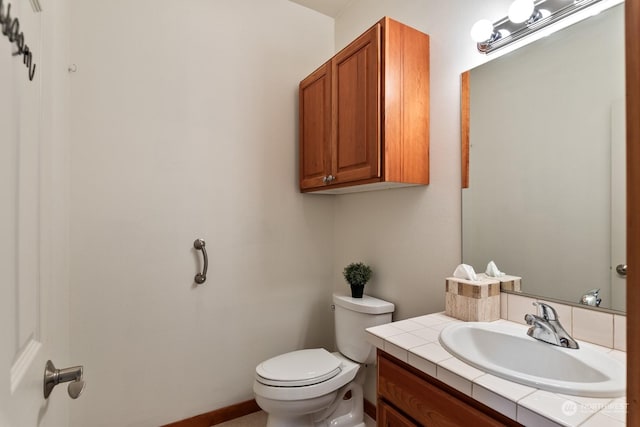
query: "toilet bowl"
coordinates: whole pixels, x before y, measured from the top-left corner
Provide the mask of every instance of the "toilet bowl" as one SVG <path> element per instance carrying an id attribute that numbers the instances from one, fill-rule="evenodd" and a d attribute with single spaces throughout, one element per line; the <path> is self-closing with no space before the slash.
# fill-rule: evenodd
<path id="1" fill-rule="evenodd" d="M 391 314 L 394 308 L 393 304 L 368 296 L 361 298 L 333 295 L 336 314 L 336 339 L 340 352 L 331 353 L 322 348 L 299 350 L 283 354 L 264 361 L 257 366 L 253 388 L 256 402 L 268 415 L 267 427 L 364 427 L 363 396 L 364 370 L 360 370 L 360 363 L 372 363 L 375 359 L 375 348 L 366 341 L 366 327 L 391 322 Z"/>

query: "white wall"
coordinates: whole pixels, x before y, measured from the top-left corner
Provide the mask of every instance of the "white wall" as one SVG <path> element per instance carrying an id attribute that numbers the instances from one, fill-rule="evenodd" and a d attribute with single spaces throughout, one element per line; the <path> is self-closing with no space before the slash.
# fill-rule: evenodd
<path id="1" fill-rule="evenodd" d="M 42 147 L 40 168 L 42 191 L 42 205 L 43 217 L 41 243 L 48 268 L 40 274 L 45 287 L 43 294 L 43 305 L 48 352 L 44 357 L 53 361 L 58 368 L 76 366 L 82 363 L 70 356 L 69 245 L 69 162 L 70 112 L 69 103 L 70 79 L 68 71 L 69 49 L 69 0 L 52 0 L 43 3 L 42 32 L 42 62 L 38 72 L 42 72 Z M 39 414 L 42 419 L 38 423 L 38 427 L 56 427 L 69 425 L 70 400 L 67 396 L 65 386 L 60 386 L 47 403 L 46 416 Z"/>
<path id="2" fill-rule="evenodd" d="M 360 259 L 373 265 L 376 276 L 366 291 L 397 304 L 396 320 L 444 309 L 444 279 L 461 260 L 459 93 L 459 74 L 485 61 L 469 38 L 469 28 L 479 18 L 497 19 L 503 17 L 511 0 L 354 0 L 334 23 L 331 19 L 284 0 L 171 2 L 164 0 L 73 1 L 72 61 L 79 66 L 72 83 L 71 218 L 71 314 L 74 358 L 85 365 L 90 388 L 74 406 L 73 426 L 158 425 L 252 398 L 251 383 L 255 364 L 266 357 L 302 346 L 331 345 L 333 334 L 329 303 L 332 290 L 347 291 L 341 272 L 346 263 Z M 302 195 L 297 192 L 296 119 L 297 82 L 385 14 L 431 34 L 431 184 L 427 187 L 334 196 Z M 211 261 L 208 283 L 194 289 L 192 279 L 200 262 L 190 246 L 197 236 L 206 239 Z M 371 372 L 366 398 L 376 401 Z"/>
<path id="3" fill-rule="evenodd" d="M 72 77 L 71 218 L 71 326 L 73 359 L 85 365 L 86 393 L 73 404 L 72 426 L 157 426 L 253 398 L 252 381 L 257 363 L 282 352 L 305 347 L 333 345 L 331 301 L 334 198 L 302 196 L 297 189 L 297 83 L 334 53 L 334 20 L 285 0 L 194 0 L 187 2 L 160 0 L 74 0 L 72 5 L 71 60 L 78 68 Z M 196 238 L 206 239 L 210 263 L 207 283 L 196 288 L 192 281 L 202 261 L 191 245 Z"/>
<path id="4" fill-rule="evenodd" d="M 506 15 L 510 0 L 481 1 L 469 0 L 442 1 L 434 0 L 355 0 L 336 20 L 336 47 L 341 48 L 384 15 L 414 27 L 430 35 L 431 57 L 430 144 L 430 186 L 423 188 L 409 188 L 338 196 L 336 204 L 334 275 L 335 289 L 344 290 L 341 269 L 351 261 L 361 260 L 371 264 L 375 276 L 364 291 L 397 304 L 394 320 L 444 310 L 444 278 L 450 274 L 461 259 L 460 120 L 460 73 L 486 61 L 486 57 L 478 53 L 469 35 L 470 28 L 477 19 L 486 18 L 494 21 Z M 375 402 L 375 370 L 369 369 L 365 395 L 370 401 Z"/>

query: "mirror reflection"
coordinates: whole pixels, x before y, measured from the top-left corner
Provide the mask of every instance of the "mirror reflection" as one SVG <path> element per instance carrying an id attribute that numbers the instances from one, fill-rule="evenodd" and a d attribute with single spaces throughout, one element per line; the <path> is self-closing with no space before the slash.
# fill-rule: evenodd
<path id="1" fill-rule="evenodd" d="M 590 304 L 621 311 L 625 309 L 625 279 L 615 268 L 625 264 L 625 222 L 624 19 L 624 6 L 619 5 L 471 70 L 469 74 L 469 185 L 462 190 L 463 218 L 463 261 L 482 273 L 490 261 L 494 261 L 500 270 L 508 274 L 522 277 L 522 291 L 528 294 L 575 303 Z M 592 297 L 594 289 L 601 289 L 596 298 Z"/>

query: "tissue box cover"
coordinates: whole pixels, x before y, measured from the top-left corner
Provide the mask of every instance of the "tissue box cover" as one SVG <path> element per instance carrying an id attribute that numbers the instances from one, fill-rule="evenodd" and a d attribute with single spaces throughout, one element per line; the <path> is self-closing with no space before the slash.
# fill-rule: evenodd
<path id="1" fill-rule="evenodd" d="M 497 278 L 500 282 L 500 285 L 502 290 L 510 291 L 521 292 L 521 277 L 508 275 Z"/>
<path id="2" fill-rule="evenodd" d="M 465 321 L 493 321 L 500 319 L 500 281 L 494 278 L 483 278 L 477 281 L 473 281 L 452 277 L 446 279 L 445 309 L 447 315 Z"/>
<path id="3" fill-rule="evenodd" d="M 506 275 L 498 277 L 491 277 L 483 273 L 479 273 L 477 278 L 481 279 L 496 280 L 500 282 L 500 288 L 504 291 L 508 291 L 521 292 L 521 282 L 522 278 L 518 276 Z"/>

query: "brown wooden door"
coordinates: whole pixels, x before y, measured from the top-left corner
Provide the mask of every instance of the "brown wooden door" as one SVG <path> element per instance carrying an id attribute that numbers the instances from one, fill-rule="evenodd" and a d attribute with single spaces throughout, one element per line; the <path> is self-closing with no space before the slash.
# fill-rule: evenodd
<path id="1" fill-rule="evenodd" d="M 323 179 L 330 174 L 332 127 L 331 100 L 331 66 L 329 61 L 302 81 L 299 87 L 299 108 L 300 168 L 299 177 L 301 189 L 319 187 L 324 185 Z"/>
<path id="2" fill-rule="evenodd" d="M 383 402 L 384 401 L 379 400 L 377 406 L 377 427 L 418 427 L 418 425 L 414 423 L 397 411 L 392 407 Z"/>
<path id="3" fill-rule="evenodd" d="M 332 146 L 332 168 L 331 173 L 335 178 L 335 184 L 380 177 L 380 41 L 381 25 L 377 24 L 336 55 L 332 61 L 333 85 L 333 106 L 334 116 Z"/>

